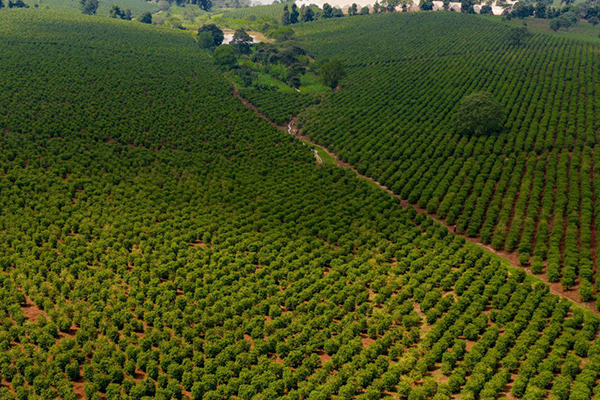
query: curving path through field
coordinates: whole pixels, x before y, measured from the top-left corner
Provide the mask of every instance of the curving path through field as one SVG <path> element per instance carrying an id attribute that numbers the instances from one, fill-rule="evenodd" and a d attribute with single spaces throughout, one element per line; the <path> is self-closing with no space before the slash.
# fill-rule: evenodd
<path id="1" fill-rule="evenodd" d="M 404 208 L 412 208 L 419 213 L 424 213 L 448 229 L 448 231 L 465 238 L 469 242 L 482 248 L 487 251 L 492 253 L 509 263 L 512 267 L 525 270 L 527 274 L 537 280 L 545 283 L 549 288 L 552 293 L 569 300 L 591 311 L 597 315 L 600 315 L 600 311 L 597 310 L 594 302 L 584 302 L 580 300 L 576 290 L 564 290 L 559 282 L 549 282 L 545 276 L 533 274 L 529 267 L 521 267 L 518 262 L 518 257 L 516 253 L 502 250 L 496 250 L 490 246 L 482 243 L 477 237 L 469 237 L 464 233 L 456 231 L 456 225 L 448 225 L 445 220 L 441 219 L 436 214 L 429 214 L 426 210 L 403 199 L 389 188 L 385 186 L 378 181 L 359 172 L 355 167 L 348 163 L 343 161 L 334 153 L 322 145 L 313 141 L 308 137 L 302 134 L 300 130 L 296 127 L 296 118 L 292 119 L 287 126 L 280 126 L 271 121 L 252 104 L 242 97 L 234 87 L 233 92 L 233 96 L 237 98 L 247 107 L 259 116 L 281 131 L 289 133 L 305 143 L 320 149 L 334 159 L 339 167 L 350 169 L 361 179 L 367 180 L 394 197 L 398 199 Z M 322 164 L 322 160 L 315 151 L 318 164 Z"/>

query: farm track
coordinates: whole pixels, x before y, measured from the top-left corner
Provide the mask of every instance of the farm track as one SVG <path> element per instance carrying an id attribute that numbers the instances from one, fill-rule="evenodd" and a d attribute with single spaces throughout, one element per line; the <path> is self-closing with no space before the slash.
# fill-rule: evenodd
<path id="1" fill-rule="evenodd" d="M 462 237 L 467 241 L 482 248 L 487 251 L 492 253 L 508 262 L 512 267 L 524 270 L 527 274 L 536 279 L 545 283 L 553 294 L 567 299 L 589 310 L 595 314 L 600 316 L 600 311 L 597 310 L 593 301 L 588 302 L 584 302 L 579 299 L 578 290 L 574 288 L 570 290 L 564 290 L 560 282 L 549 282 L 545 275 L 536 275 L 532 273 L 530 267 L 523 267 L 519 265 L 518 259 L 518 255 L 516 251 L 509 252 L 504 250 L 496 250 L 492 246 L 482 243 L 478 237 L 470 237 L 463 232 L 456 231 L 456 224 L 451 225 L 434 214 L 427 213 L 426 209 L 410 203 L 396 194 L 389 188 L 378 181 L 370 177 L 360 173 L 353 165 L 343 161 L 334 153 L 322 145 L 313 141 L 308 137 L 302 134 L 296 127 L 296 120 L 294 117 L 287 126 L 278 125 L 272 121 L 265 115 L 259 111 L 257 107 L 241 96 L 234 86 L 232 94 L 257 115 L 279 130 L 283 132 L 291 134 L 303 142 L 319 148 L 334 159 L 339 167 L 350 169 L 360 178 L 369 181 L 400 201 L 401 207 L 408 208 L 412 208 L 419 213 L 424 213 L 448 229 L 448 231 Z"/>

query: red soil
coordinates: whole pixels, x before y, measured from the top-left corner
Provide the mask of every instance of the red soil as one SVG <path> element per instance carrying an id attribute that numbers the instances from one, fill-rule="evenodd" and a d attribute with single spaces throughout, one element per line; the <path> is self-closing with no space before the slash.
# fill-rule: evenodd
<path id="1" fill-rule="evenodd" d="M 33 301 L 27 296 L 25 296 L 26 301 L 25 305 L 21 307 L 22 311 L 24 312 L 25 316 L 27 319 L 35 322 L 40 315 L 44 315 L 47 319 L 48 318 L 47 314 L 33 303 Z"/>

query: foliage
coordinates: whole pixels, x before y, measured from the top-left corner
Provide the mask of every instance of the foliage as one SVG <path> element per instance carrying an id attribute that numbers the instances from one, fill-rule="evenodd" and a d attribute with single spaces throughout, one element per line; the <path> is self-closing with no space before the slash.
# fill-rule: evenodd
<path id="1" fill-rule="evenodd" d="M 522 44 L 527 39 L 531 36 L 531 33 L 524 27 L 521 27 L 517 28 L 513 28 L 509 31 L 508 36 L 508 40 L 511 46 L 518 46 Z"/>
<path id="2" fill-rule="evenodd" d="M 198 29 L 198 42 L 201 47 L 213 49 L 219 46 L 223 43 L 224 37 L 223 31 L 214 24 L 205 24 Z"/>
<path id="3" fill-rule="evenodd" d="M 217 65 L 224 69 L 229 69 L 233 67 L 237 62 L 236 52 L 233 46 L 225 44 L 217 47 L 213 54 L 215 63 Z"/>
<path id="4" fill-rule="evenodd" d="M 461 9 L 460 9 L 462 13 L 473 14 L 475 13 L 474 7 L 475 3 L 474 0 L 461 0 Z"/>
<path id="5" fill-rule="evenodd" d="M 97 0 L 80 0 L 80 5 L 82 13 L 88 15 L 95 15 L 99 6 L 99 1 Z"/>
<path id="6" fill-rule="evenodd" d="M 346 74 L 343 61 L 340 59 L 336 58 L 324 62 L 320 68 L 320 76 L 324 84 L 332 88 L 336 88 L 339 84 L 339 82 Z"/>
<path id="7" fill-rule="evenodd" d="M 251 46 L 253 39 L 242 27 L 234 32 L 234 34 L 230 44 L 234 48 L 238 55 L 246 55 L 250 54 L 251 50 Z"/>
<path id="8" fill-rule="evenodd" d="M 419 4 L 419 8 L 423 11 L 429 11 L 433 10 L 434 5 L 432 0 L 421 0 Z"/>
<path id="9" fill-rule="evenodd" d="M 559 29 L 563 29 L 568 30 L 572 25 L 576 24 L 578 19 L 576 15 L 572 13 L 566 13 L 552 19 L 549 26 L 553 31 L 558 31 Z"/>
<path id="10" fill-rule="evenodd" d="M 113 5 L 108 15 L 112 18 L 127 20 L 131 20 L 132 18 L 131 14 L 131 10 L 127 9 L 128 10 L 123 10 L 122 8 L 117 5 Z"/>
<path id="11" fill-rule="evenodd" d="M 269 31 L 267 34 L 269 37 L 274 39 L 278 42 L 282 42 L 291 40 L 293 37 L 295 32 L 291 27 L 287 26 L 283 26 L 276 29 Z"/>
<path id="12" fill-rule="evenodd" d="M 486 4 L 484 6 L 483 4 L 480 10 L 480 14 L 485 15 L 493 15 L 493 10 L 491 6 Z"/>
<path id="13" fill-rule="evenodd" d="M 148 12 L 144 12 L 138 19 L 138 21 L 145 24 L 152 24 L 153 16 L 152 18 L 152 13 Z"/>

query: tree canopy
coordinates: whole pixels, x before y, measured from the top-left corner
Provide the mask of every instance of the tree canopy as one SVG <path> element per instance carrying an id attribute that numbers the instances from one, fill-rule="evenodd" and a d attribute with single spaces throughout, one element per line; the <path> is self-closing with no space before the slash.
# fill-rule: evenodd
<path id="1" fill-rule="evenodd" d="M 213 56 L 216 64 L 223 68 L 230 68 L 235 65 L 237 61 L 236 52 L 233 46 L 225 44 L 216 48 Z"/>
<path id="2" fill-rule="evenodd" d="M 524 43 L 526 39 L 530 37 L 531 33 L 527 29 L 526 27 L 516 27 L 510 29 L 508 33 L 508 41 L 511 46 L 518 46 Z"/>
<path id="3" fill-rule="evenodd" d="M 205 24 L 198 29 L 199 40 L 198 40 L 202 47 L 213 48 L 213 49 L 219 46 L 223 43 L 224 38 L 224 34 L 222 30 L 214 24 Z"/>
<path id="4" fill-rule="evenodd" d="M 124 10 L 119 6 L 114 4 L 109 12 L 109 16 L 112 18 L 127 20 L 131 20 L 132 19 L 131 10 L 127 9 L 128 10 Z"/>
<path id="5" fill-rule="evenodd" d="M 323 63 L 320 69 L 320 76 L 324 84 L 332 88 L 336 88 L 339 84 L 339 81 L 346 75 L 343 60 L 336 58 L 331 60 L 330 60 Z"/>
<path id="6" fill-rule="evenodd" d="M 235 31 L 232 39 L 231 43 L 230 43 L 239 55 L 245 55 L 250 54 L 251 50 L 251 45 L 254 39 L 248 34 L 244 28 L 240 28 Z"/>
<path id="7" fill-rule="evenodd" d="M 145 24 L 152 24 L 153 18 L 152 13 L 150 12 L 144 12 L 138 19 L 138 21 Z"/>
<path id="8" fill-rule="evenodd" d="M 80 5 L 82 13 L 88 15 L 95 15 L 98 9 L 99 5 L 99 0 L 80 0 Z"/>
<path id="9" fill-rule="evenodd" d="M 504 109 L 498 101 L 490 94 L 486 92 L 475 92 L 465 97 L 461 100 L 455 113 L 455 126 L 457 131 L 461 133 L 480 135 L 496 132 L 501 128 L 505 118 L 505 113 Z"/>

